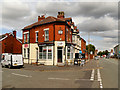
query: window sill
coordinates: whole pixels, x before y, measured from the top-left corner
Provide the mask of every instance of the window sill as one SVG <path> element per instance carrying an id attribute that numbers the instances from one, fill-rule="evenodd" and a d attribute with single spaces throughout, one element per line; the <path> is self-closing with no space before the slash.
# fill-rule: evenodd
<path id="1" fill-rule="evenodd" d="M 49 61 L 53 59 L 51 59 L 37 59 L 43 61 Z"/>

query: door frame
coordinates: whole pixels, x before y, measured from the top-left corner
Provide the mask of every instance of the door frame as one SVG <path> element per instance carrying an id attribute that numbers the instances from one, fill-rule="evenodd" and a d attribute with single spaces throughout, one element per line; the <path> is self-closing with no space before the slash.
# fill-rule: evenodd
<path id="1" fill-rule="evenodd" d="M 58 46 L 57 49 L 57 63 L 63 63 L 63 47 L 62 46 Z M 58 50 L 62 50 L 62 58 L 61 62 L 58 62 Z M 58 49 L 58 47 L 62 47 L 62 49 Z"/>

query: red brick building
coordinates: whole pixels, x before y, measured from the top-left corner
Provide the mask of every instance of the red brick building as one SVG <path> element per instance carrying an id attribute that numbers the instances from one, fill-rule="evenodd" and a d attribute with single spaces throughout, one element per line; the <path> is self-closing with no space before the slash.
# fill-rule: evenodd
<path id="1" fill-rule="evenodd" d="M 35 63 L 35 62 L 47 65 L 56 65 L 59 63 L 65 63 L 65 61 L 69 61 L 73 60 L 74 56 L 75 56 L 74 54 L 75 52 L 79 52 L 81 46 L 80 45 L 81 42 L 80 41 L 79 31 L 72 21 L 72 18 L 65 18 L 64 13 L 65 12 L 58 12 L 58 13 L 57 17 L 53 17 L 51 16 L 45 17 L 44 15 L 40 16 L 42 17 L 38 16 L 38 20 L 37 22 L 27 26 L 22 29 L 23 31 L 23 42 L 22 49 L 23 51 L 24 63 Z"/>
<path id="2" fill-rule="evenodd" d="M 16 35 L 16 31 L 13 31 L 13 33 L 7 33 L 0 36 L 0 54 L 5 53 L 19 54 L 22 54 L 22 40 L 17 38 Z"/>
<path id="3" fill-rule="evenodd" d="M 82 37 L 81 39 L 81 49 L 82 53 L 84 53 L 85 55 L 86 51 L 86 42 Z"/>

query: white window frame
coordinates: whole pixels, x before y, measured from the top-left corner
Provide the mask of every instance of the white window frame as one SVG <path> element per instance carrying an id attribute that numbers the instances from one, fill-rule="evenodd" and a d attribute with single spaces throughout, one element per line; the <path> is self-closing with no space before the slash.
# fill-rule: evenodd
<path id="1" fill-rule="evenodd" d="M 29 33 L 27 33 L 27 42 L 29 42 Z"/>
<path id="2" fill-rule="evenodd" d="M 41 53 L 42 53 L 42 58 L 38 58 L 41 60 L 52 60 L 53 58 L 53 46 L 42 46 L 42 48 L 45 48 L 46 48 L 46 58 L 47 59 L 43 58 L 43 49 L 42 50 L 42 52 L 39 52 L 39 56 L 40 54 Z M 48 53 L 51 53 L 52 54 L 52 58 L 50 59 L 48 59 Z M 48 49 L 51 48 L 51 52 L 48 52 Z"/>
<path id="3" fill-rule="evenodd" d="M 35 42 L 38 42 L 38 32 L 40 31 L 35 31 L 35 40 L 36 38 Z"/>
<path id="4" fill-rule="evenodd" d="M 26 39 L 28 44 L 29 40 L 29 32 L 25 32 L 23 33 L 24 37 L 24 43 L 26 43 Z"/>
<path id="5" fill-rule="evenodd" d="M 67 60 L 68 60 L 72 60 L 73 58 L 73 48 L 71 46 L 67 46 Z M 70 47 L 70 53 L 69 51 L 70 57 L 69 59 L 68 59 L 68 47 Z"/>
<path id="6" fill-rule="evenodd" d="M 47 29 L 44 29 L 45 35 L 45 41 L 49 41 L 49 32 L 49 28 L 45 28 Z M 48 31 L 48 34 L 46 34 L 46 31 Z M 48 38 L 46 38 L 47 36 Z"/>
<path id="7" fill-rule="evenodd" d="M 72 35 L 72 42 L 75 42 L 75 35 Z"/>
<path id="8" fill-rule="evenodd" d="M 26 34 L 24 34 L 24 43 L 26 43 Z"/>

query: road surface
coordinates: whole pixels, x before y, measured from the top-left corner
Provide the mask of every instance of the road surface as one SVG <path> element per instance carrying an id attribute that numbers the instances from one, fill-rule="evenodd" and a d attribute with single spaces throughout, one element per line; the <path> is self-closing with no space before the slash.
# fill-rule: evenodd
<path id="1" fill-rule="evenodd" d="M 91 60 L 83 67 L 82 68 L 75 70 L 73 66 L 73 70 L 64 71 L 37 71 L 18 69 L 13 69 L 3 68 L 2 71 L 2 87 L 5 88 L 117 88 L 118 86 L 118 68 L 117 61 L 115 60 L 99 59 L 101 60 Z M 79 66 L 77 67 L 79 68 Z"/>

